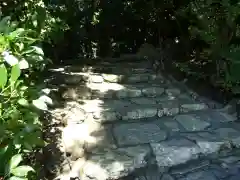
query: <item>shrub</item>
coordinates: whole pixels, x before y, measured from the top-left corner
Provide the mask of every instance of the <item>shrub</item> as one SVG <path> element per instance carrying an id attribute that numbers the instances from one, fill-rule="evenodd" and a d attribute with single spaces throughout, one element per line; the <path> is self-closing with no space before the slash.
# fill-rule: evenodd
<path id="1" fill-rule="evenodd" d="M 34 171 L 32 167 L 24 164 L 23 158 L 30 153 L 37 147 L 44 145 L 44 141 L 42 139 L 41 129 L 42 127 L 39 119 L 41 110 L 47 110 L 47 103 L 51 103 L 51 99 L 46 95 L 44 90 L 40 91 L 39 90 L 34 82 L 28 79 L 34 71 L 43 69 L 45 63 L 44 54 L 41 48 L 38 46 L 39 40 L 35 38 L 33 30 L 19 27 L 17 22 L 13 22 L 10 17 L 3 17 L 0 22 L 0 120 L 0 177 L 7 179 L 26 179 L 29 171 L 33 172 Z"/>

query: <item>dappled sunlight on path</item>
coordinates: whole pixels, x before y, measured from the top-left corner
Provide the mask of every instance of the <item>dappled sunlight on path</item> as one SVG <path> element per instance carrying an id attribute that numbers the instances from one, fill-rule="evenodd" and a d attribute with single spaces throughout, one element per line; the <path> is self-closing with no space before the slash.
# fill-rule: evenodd
<path id="1" fill-rule="evenodd" d="M 221 155 L 223 148 L 229 152 L 240 145 L 240 127 L 236 122 L 234 116 L 224 113 L 220 107 L 214 105 L 213 101 L 203 99 L 192 92 L 182 84 L 153 71 L 149 62 L 139 61 L 105 62 L 96 64 L 91 67 L 69 66 L 49 70 L 50 74 L 47 80 L 50 88 L 54 90 L 53 96 L 59 96 L 56 106 L 51 111 L 54 121 L 60 122 L 62 131 L 60 146 L 65 158 L 59 168 L 58 179 L 67 179 L 74 178 L 104 180 L 113 179 L 148 179 L 154 176 L 158 179 L 165 180 L 188 178 L 195 172 L 198 180 L 207 177 L 211 179 L 217 178 L 211 169 L 216 165 L 218 155 L 224 158 L 225 152 Z M 181 171 L 182 165 L 187 166 L 194 161 L 194 170 L 187 170 Z M 202 162 L 207 162 L 205 166 L 201 166 Z M 218 166 L 220 171 L 224 167 Z"/>

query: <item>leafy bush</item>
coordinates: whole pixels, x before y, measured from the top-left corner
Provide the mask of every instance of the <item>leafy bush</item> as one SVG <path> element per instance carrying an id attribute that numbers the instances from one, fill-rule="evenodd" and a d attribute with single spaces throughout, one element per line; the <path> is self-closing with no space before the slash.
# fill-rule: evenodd
<path id="1" fill-rule="evenodd" d="M 182 16 L 189 19 L 190 24 L 188 28 L 190 33 L 190 38 L 194 40 L 195 39 L 199 39 L 205 43 L 205 46 L 197 45 L 201 49 L 198 53 L 194 55 L 194 59 L 190 62 L 188 61 L 187 63 L 181 64 L 181 68 L 183 68 L 185 72 L 190 72 L 190 67 L 194 66 L 201 67 L 202 71 L 201 73 L 197 73 L 191 72 L 191 74 L 204 77 L 210 78 L 212 83 L 217 86 L 219 85 L 235 93 L 240 93 L 238 86 L 239 86 L 240 78 L 239 67 L 240 69 L 240 52 L 239 43 L 234 42 L 235 38 L 239 38 L 239 34 L 240 28 L 238 20 L 240 16 L 240 5 L 238 1 L 230 0 L 224 0 L 217 2 L 210 0 L 205 0 L 201 1 L 191 1 L 183 8 L 178 11 L 178 15 Z"/>
<path id="2" fill-rule="evenodd" d="M 41 48 L 37 46 L 39 40 L 35 38 L 33 30 L 23 28 L 19 28 L 17 22 L 12 22 L 10 17 L 4 17 L 0 22 L 0 120 L 0 177 L 7 179 L 26 179 L 28 172 L 34 171 L 32 167 L 22 164 L 23 157 L 32 152 L 38 147 L 44 145 L 44 141 L 42 140 L 41 127 L 41 123 L 39 120 L 41 110 L 47 110 L 47 103 L 51 103 L 51 99 L 44 93 L 46 91 L 39 91 L 36 86 L 29 78 L 34 71 L 43 69 L 45 63 L 44 54 Z"/>

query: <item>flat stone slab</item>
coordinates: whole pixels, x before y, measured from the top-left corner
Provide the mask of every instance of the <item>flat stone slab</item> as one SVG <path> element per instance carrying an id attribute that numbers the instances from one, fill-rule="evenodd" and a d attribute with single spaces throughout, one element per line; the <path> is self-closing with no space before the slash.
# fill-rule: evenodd
<path id="1" fill-rule="evenodd" d="M 208 160 L 195 160 L 188 162 L 189 163 L 179 165 L 172 168 L 171 169 L 170 173 L 173 175 L 180 176 L 182 176 L 192 172 L 200 170 L 204 168 L 208 168 L 210 164 L 210 161 Z"/>
<path id="2" fill-rule="evenodd" d="M 195 116 L 200 119 L 202 120 L 216 124 L 227 122 L 232 122 L 236 120 L 236 119 L 237 118 L 232 115 L 216 110 L 205 110 L 203 111 L 199 111 L 194 113 L 194 117 Z"/>
<path id="3" fill-rule="evenodd" d="M 164 88 L 158 87 L 151 87 L 147 88 L 143 88 L 142 91 L 143 95 L 147 97 L 154 97 L 162 95 L 164 92 Z"/>
<path id="4" fill-rule="evenodd" d="M 153 98 L 147 98 L 144 97 L 140 98 L 132 98 L 129 100 L 133 103 L 140 105 L 157 104 L 155 103 L 157 103 L 155 99 Z"/>
<path id="5" fill-rule="evenodd" d="M 156 124 L 150 123 L 131 123 L 127 124 L 124 124 L 116 125 L 113 130 L 115 137 L 119 146 L 128 145 L 135 145 L 149 143 L 159 142 L 166 139 L 167 135 L 165 131 L 159 128 Z"/>
<path id="6" fill-rule="evenodd" d="M 211 125 L 209 122 L 206 122 L 197 118 L 193 115 L 189 115 L 183 114 L 185 115 L 177 115 L 175 118 L 175 120 L 179 122 L 187 131 L 199 131 L 203 130 Z"/>
<path id="7" fill-rule="evenodd" d="M 130 83 L 134 83 L 145 82 L 149 81 L 149 76 L 146 72 L 146 74 L 134 74 L 129 77 L 126 78 L 126 82 Z"/>
<path id="8" fill-rule="evenodd" d="M 85 139 L 85 150 L 88 152 L 92 152 L 96 149 L 103 148 L 109 148 L 116 149 L 117 147 L 113 138 L 112 132 L 112 128 L 111 125 L 104 126 L 100 127 L 93 131 L 94 132 L 89 133 L 89 137 Z"/>
<path id="9" fill-rule="evenodd" d="M 190 160 L 198 158 L 199 150 L 198 146 L 192 142 L 186 139 L 182 138 L 176 138 L 178 139 L 174 139 L 160 143 L 152 143 L 151 146 L 156 157 L 156 159 L 157 163 L 160 168 L 165 167 L 169 167 L 180 164 L 185 163 Z"/>
<path id="10" fill-rule="evenodd" d="M 161 107 L 158 111 L 158 116 L 161 117 L 164 115 L 169 116 L 170 116 L 174 115 L 179 114 L 180 110 L 179 105 L 179 101 L 177 100 L 169 100 L 171 101 L 167 101 L 159 103 Z"/>
<path id="11" fill-rule="evenodd" d="M 179 179 L 180 180 L 218 180 L 214 174 L 212 172 L 208 171 L 197 171 L 199 172 L 194 172 L 189 174 L 184 177 Z"/>
<path id="12" fill-rule="evenodd" d="M 84 176 L 85 176 L 91 179 L 100 180 L 118 179 L 129 174 L 135 170 L 135 169 L 143 167 L 147 165 L 147 158 L 150 154 L 151 151 L 149 146 L 134 146 L 136 147 L 120 148 L 115 150 L 107 149 L 101 151 L 93 152 L 94 154 L 90 156 L 83 169 Z"/>
<path id="13" fill-rule="evenodd" d="M 142 95 L 141 89 L 138 89 L 133 87 L 131 88 L 126 88 L 116 92 L 116 96 L 119 98 L 126 98 L 137 97 L 141 97 Z"/>
<path id="14" fill-rule="evenodd" d="M 158 111 L 158 106 L 149 104 L 151 105 L 133 105 L 129 107 L 125 107 L 119 110 L 119 112 L 122 118 L 122 120 L 135 120 L 143 118 L 148 118 L 156 116 Z"/>
<path id="15" fill-rule="evenodd" d="M 169 88 L 165 90 L 166 94 L 170 96 L 179 96 L 181 92 L 181 90 L 177 88 Z"/>
<path id="16" fill-rule="evenodd" d="M 181 111 L 186 113 L 187 112 L 196 111 L 201 110 L 208 109 L 208 106 L 206 104 L 202 103 L 197 103 L 197 102 L 195 103 L 186 103 L 181 105 Z"/>

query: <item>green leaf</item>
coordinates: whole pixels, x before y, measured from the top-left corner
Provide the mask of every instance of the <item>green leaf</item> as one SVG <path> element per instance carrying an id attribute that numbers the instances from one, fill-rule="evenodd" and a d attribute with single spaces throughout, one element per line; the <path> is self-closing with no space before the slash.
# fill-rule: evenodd
<path id="1" fill-rule="evenodd" d="M 15 43 L 15 44 L 19 49 L 19 51 L 22 51 L 24 48 L 24 43 L 22 42 L 18 43 Z"/>
<path id="2" fill-rule="evenodd" d="M 5 86 L 7 82 L 7 70 L 4 64 L 0 65 L 0 87 L 3 89 Z"/>
<path id="3" fill-rule="evenodd" d="M 19 165 L 19 164 L 23 159 L 21 154 L 18 154 L 14 155 L 11 159 L 9 163 L 9 170 L 10 172 Z"/>
<path id="4" fill-rule="evenodd" d="M 33 20 L 32 22 L 35 28 L 38 26 L 38 21 L 37 20 Z"/>
<path id="5" fill-rule="evenodd" d="M 33 168 L 29 166 L 23 165 L 24 166 L 19 166 L 13 169 L 12 169 L 10 173 L 11 173 L 16 176 L 19 177 L 25 177 L 29 174 L 28 173 L 32 171 L 33 172 L 35 172 Z"/>
<path id="6" fill-rule="evenodd" d="M 22 98 L 18 100 L 18 103 L 23 106 L 26 107 L 29 105 L 28 101 L 26 99 Z"/>
<path id="7" fill-rule="evenodd" d="M 35 107 L 41 110 L 47 110 L 48 109 L 46 104 L 43 100 L 37 99 L 38 100 L 33 100 L 32 102 Z"/>
<path id="8" fill-rule="evenodd" d="M 0 161 L 1 159 L 5 154 L 7 152 L 8 146 L 4 147 L 1 147 L 0 150 Z"/>
<path id="9" fill-rule="evenodd" d="M 4 17 L 2 20 L 1 18 L 0 25 L 0 32 L 4 32 L 3 33 L 7 31 L 9 27 L 8 28 L 8 23 L 11 19 L 11 17 L 9 16 Z"/>
<path id="10" fill-rule="evenodd" d="M 22 35 L 25 31 L 25 29 L 21 28 L 19 28 L 9 34 L 8 38 L 11 40 L 13 40 L 18 37 Z"/>
<path id="11" fill-rule="evenodd" d="M 49 97 L 45 95 L 42 96 L 38 99 L 41 100 L 47 104 L 48 104 L 52 105 L 53 103 L 52 99 Z"/>
<path id="12" fill-rule="evenodd" d="M 13 176 L 8 179 L 10 180 L 29 180 L 26 178 Z"/>
<path id="13" fill-rule="evenodd" d="M 29 66 L 28 62 L 24 59 L 22 59 L 19 63 L 19 68 L 22 69 L 28 69 L 29 67 Z"/>
<path id="14" fill-rule="evenodd" d="M 46 95 L 50 94 L 51 90 L 48 88 L 44 88 L 46 89 L 42 89 L 41 91 L 46 94 L 48 94 Z"/>
<path id="15" fill-rule="evenodd" d="M 11 82 L 12 83 L 13 83 L 20 77 L 21 71 L 18 64 L 16 65 L 15 65 L 12 67 L 10 80 Z"/>
<path id="16" fill-rule="evenodd" d="M 34 49 L 35 53 L 39 55 L 44 56 L 44 52 L 43 51 L 40 47 L 34 46 L 31 47 Z"/>

